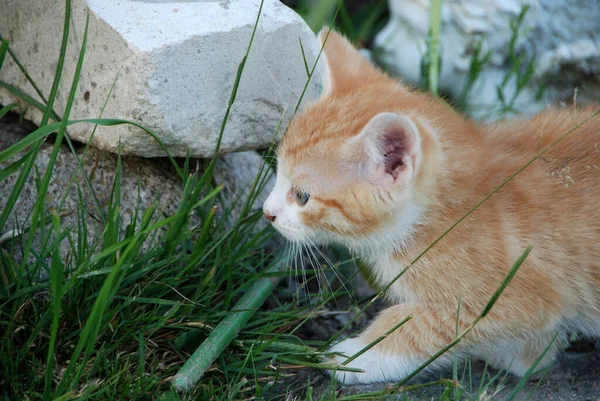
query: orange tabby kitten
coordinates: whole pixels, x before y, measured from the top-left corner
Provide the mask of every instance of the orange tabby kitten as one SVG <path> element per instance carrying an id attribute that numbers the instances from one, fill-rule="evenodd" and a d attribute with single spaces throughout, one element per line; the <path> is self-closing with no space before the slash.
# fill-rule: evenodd
<path id="1" fill-rule="evenodd" d="M 463 118 L 440 99 L 408 89 L 374 67 L 344 38 L 332 31 L 324 48 L 329 75 L 323 96 L 292 122 L 279 147 L 276 185 L 264 205 L 265 215 L 289 241 L 345 245 L 370 264 L 373 277 L 383 287 L 467 211 L 540 151 L 593 114 L 594 110 L 550 110 L 527 120 L 483 126 Z M 337 379 L 347 383 L 400 380 L 455 338 L 457 319 L 461 333 L 476 318 L 528 244 L 534 248 L 490 313 L 457 346 L 460 353 L 487 359 L 491 364 L 522 376 L 560 330 L 572 329 L 590 335 L 600 335 L 600 151 L 600 118 L 592 118 L 508 183 L 438 243 L 389 289 L 387 296 L 394 305 L 381 313 L 361 335 L 335 344 L 331 351 L 351 356 L 411 314 L 412 319 L 347 366 L 363 369 L 364 373 L 336 372 Z M 556 341 L 539 366 L 550 364 L 559 347 Z M 436 362 L 441 365 L 452 359 L 447 355 Z M 347 358 L 340 356 L 334 362 L 340 364 Z M 319 34 L 323 42 L 327 31 Z"/>

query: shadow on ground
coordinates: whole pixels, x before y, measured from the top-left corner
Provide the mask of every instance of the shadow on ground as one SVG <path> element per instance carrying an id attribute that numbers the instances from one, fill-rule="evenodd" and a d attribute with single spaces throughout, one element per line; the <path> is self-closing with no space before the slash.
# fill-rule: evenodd
<path id="1" fill-rule="evenodd" d="M 506 401 L 511 399 L 515 401 L 600 401 L 600 343 L 585 342 L 572 347 L 559 357 L 554 366 L 527 380 L 521 390 L 512 398 L 515 389 L 519 384 L 519 378 L 486 368 L 483 362 L 475 361 L 459 365 L 459 378 L 463 377 L 461 385 L 464 392 L 460 400 L 481 400 Z M 379 392 L 394 385 L 389 383 L 343 386 L 338 385 L 334 387 L 328 377 L 318 372 L 302 372 L 297 380 L 306 383 L 309 379 L 313 387 L 312 396 L 313 400 L 329 400 L 347 396 L 356 396 L 360 399 L 377 399 L 422 401 L 439 400 L 445 388 L 438 385 L 382 398 L 361 398 L 359 394 Z M 409 384 L 425 383 L 453 377 L 451 370 L 423 373 Z M 478 397 L 479 389 L 488 386 L 492 377 L 496 377 L 483 396 Z M 300 399 L 305 399 L 305 395 L 298 393 Z M 451 393 L 449 400 L 455 400 Z"/>

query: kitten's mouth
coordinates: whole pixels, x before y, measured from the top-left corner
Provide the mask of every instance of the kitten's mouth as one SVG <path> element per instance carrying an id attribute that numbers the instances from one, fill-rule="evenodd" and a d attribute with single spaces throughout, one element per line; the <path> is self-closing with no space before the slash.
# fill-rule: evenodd
<path id="1" fill-rule="evenodd" d="M 277 227 L 275 223 L 273 221 L 272 225 L 277 231 L 280 234 L 287 240 L 294 243 L 303 243 L 302 239 L 300 235 L 287 228 L 283 227 Z"/>

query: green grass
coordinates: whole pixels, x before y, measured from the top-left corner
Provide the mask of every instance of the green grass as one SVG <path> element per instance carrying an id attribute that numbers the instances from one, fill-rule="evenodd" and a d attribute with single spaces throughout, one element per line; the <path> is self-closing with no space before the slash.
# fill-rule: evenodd
<path id="1" fill-rule="evenodd" d="M 296 2 L 290 1 L 284 1 L 284 3 L 295 3 L 295 9 L 304 19 L 313 31 L 317 32 L 325 25 L 335 19 L 337 30 L 346 36 L 359 47 L 366 47 L 376 34 L 383 26 L 389 17 L 389 13 L 386 0 L 362 1 L 353 1 L 325 0 L 314 2 L 307 0 L 300 0 Z"/>
<path id="2" fill-rule="evenodd" d="M 65 112 L 61 118 L 52 109 L 64 62 L 64 48 L 68 34 L 70 3 L 66 2 L 63 47 L 52 90 L 46 101 L 42 95 L 44 114 L 40 127 L 18 143 L 0 153 L 3 180 L 20 173 L 2 213 L 0 232 L 4 232 L 14 207 L 29 176 L 34 173 L 38 194 L 31 216 L 21 229 L 26 233 L 4 243 L 1 251 L 0 344 L 0 386 L 3 399 L 68 399 L 78 397 L 97 399 L 153 399 L 172 392 L 169 381 L 193 350 L 231 310 L 233 305 L 277 260 L 263 249 L 274 233 L 256 225 L 263 214 L 252 205 L 271 172 L 265 165 L 253 184 L 250 194 L 237 205 L 222 204 L 218 195 L 221 187 L 214 183 L 213 171 L 216 159 L 212 159 L 202 174 L 190 172 L 190 160 L 170 160 L 181 181 L 181 201 L 175 214 L 163 217 L 158 214 L 159 199 L 142 209 L 139 205 L 131 224 L 125 225 L 121 209 L 123 171 L 119 154 L 111 196 L 108 205 L 97 204 L 93 215 L 85 209 L 84 197 L 98 200 L 90 175 L 81 165 L 80 155 L 73 152 L 80 164 L 79 175 L 66 190 L 77 193 L 77 228 L 61 227 L 62 208 L 45 210 L 45 196 L 61 145 L 68 140 L 67 128 L 73 124 L 88 123 L 101 125 L 138 124 L 121 120 L 100 119 L 70 122 L 69 113 L 85 55 L 87 27 Z M 258 311 L 253 320 L 245 325 L 232 346 L 219 355 L 214 367 L 195 390 L 182 398 L 189 399 L 260 397 L 269 394 L 285 374 L 268 367 L 290 364 L 315 363 L 317 354 L 296 337 L 286 335 L 298 322 L 313 313 L 313 307 L 300 304 L 296 301 L 283 304 L 273 297 L 269 310 Z M 48 165 L 41 176 L 34 162 L 46 137 L 57 131 Z M 238 70 L 228 112 L 233 104 L 244 66 L 244 57 Z M 234 205 L 243 210 L 237 221 L 229 222 L 229 214 Z M 9 43 L 3 39 L 1 54 L 5 59 Z M 69 246 L 67 259 L 59 247 L 66 242 Z M 199 216 L 201 224 L 196 226 L 191 215 Z M 226 211 L 216 218 L 216 206 Z M 141 127 L 155 140 L 159 140 L 151 131 Z M 21 249 L 22 257 L 16 257 L 16 248 Z M 22 93 L 25 102 L 32 97 Z M 51 115 L 57 122 L 48 124 Z M 94 234 L 87 236 L 92 225 Z M 42 244 L 34 246 L 34 238 Z"/>
<path id="3" fill-rule="evenodd" d="M 496 101 L 492 104 L 475 104 L 469 101 L 469 96 L 482 78 L 481 75 L 489 61 L 491 54 L 482 50 L 485 37 L 480 38 L 473 48 L 466 81 L 461 94 L 458 98 L 450 98 L 458 110 L 468 115 L 483 111 L 478 115 L 478 119 L 499 119 L 519 115 L 519 96 L 527 86 L 531 86 L 535 72 L 536 58 L 535 53 L 528 60 L 524 53 L 519 53 L 517 47 L 519 37 L 523 32 L 523 21 L 530 8 L 526 4 L 517 16 L 512 19 L 507 27 L 511 33 L 508 44 L 507 67 L 501 83 L 496 87 Z M 434 28 L 439 25 L 440 1 L 431 3 L 434 5 L 431 22 L 432 28 L 429 34 L 428 51 L 421 60 L 421 87 L 426 88 L 432 93 L 437 94 L 438 79 L 441 61 L 437 48 L 439 29 Z M 543 95 L 545 88 L 543 84 L 539 84 L 536 93 L 536 100 L 540 100 Z"/>
<path id="4" fill-rule="evenodd" d="M 264 289 L 265 305 L 253 311 L 260 302 L 250 303 L 243 319 L 238 319 L 241 298 L 266 280 L 296 277 L 298 266 L 292 265 L 281 271 L 279 257 L 266 250 L 274 237 L 273 231 L 258 224 L 263 212 L 254 203 L 271 174 L 272 148 L 266 151 L 264 164 L 245 198 L 236 197 L 235 204 L 225 204 L 213 172 L 217 158 L 207 161 L 197 173 L 190 158 L 167 158 L 180 182 L 181 199 L 174 213 L 165 214 L 158 196 L 151 204 L 142 204 L 138 193 L 138 204 L 128 224 L 123 209 L 123 170 L 121 154 L 116 156 L 114 180 L 108 202 L 102 204 L 94 186 L 93 172 L 83 166 L 89 146 L 76 150 L 67 132 L 74 123 L 98 126 L 136 125 L 162 146 L 158 137 L 150 130 L 133 121 L 101 118 L 76 121 L 68 119 L 80 73 L 85 63 L 87 28 L 84 33 L 74 77 L 62 77 L 70 16 L 70 2 L 66 0 L 63 39 L 52 88 L 46 98 L 5 38 L 0 45 L 0 67 L 12 61 L 21 69 L 40 101 L 1 80 L 0 85 L 27 103 L 43 111 L 42 124 L 21 141 L 0 152 L 0 182 L 17 176 L 0 217 L 0 233 L 13 232 L 13 237 L 0 244 L 0 397 L 5 400 L 61 400 L 74 399 L 113 400 L 182 399 L 186 400 L 227 399 L 283 399 L 300 368 L 326 369 L 320 362 L 326 346 L 348 329 L 385 292 L 360 302 L 351 299 L 349 307 L 359 311 L 335 336 L 320 342 L 302 340 L 302 325 L 348 298 L 347 289 L 336 277 L 336 270 L 344 270 L 354 262 L 346 256 L 336 265 L 325 264 L 318 250 L 308 251 L 301 280 L 307 283 L 294 294 L 286 287 Z M 467 390 L 480 395 L 502 382 L 499 374 L 492 376 L 478 390 L 468 386 L 467 364 L 461 378 L 455 365 L 452 379 L 414 385 L 401 384 L 373 393 L 358 394 L 340 399 L 373 399 L 434 386 L 441 387 L 441 399 L 465 399 Z M 200 344 L 218 330 L 223 321 L 234 322 L 237 335 L 230 343 L 228 335 L 218 336 L 223 342 L 209 354 L 199 351 L 207 369 L 198 383 L 188 393 L 176 393 L 170 382 Z M 56 208 L 47 208 L 46 195 L 60 149 L 70 149 L 77 166 Z M 341 18 L 358 39 L 368 38 L 383 12 L 376 5 L 358 26 L 346 8 L 337 4 Z M 16 227 L 11 214 L 26 184 L 32 180 L 36 186 L 36 200 L 27 220 Z M 252 44 L 253 36 L 237 71 L 229 103 L 220 132 L 221 137 L 239 86 L 244 84 L 243 69 Z M 62 116 L 52 109 L 59 83 L 67 79 L 71 82 L 69 98 Z M 519 170 L 468 212 L 417 258 L 407 269 L 483 202 L 518 174 Z M 503 286 L 480 315 L 483 319 L 524 259 L 526 254 L 514 265 Z M 47 168 L 41 170 L 36 162 L 43 145 L 52 147 Z M 314 399 L 311 380 L 299 383 L 305 400 Z M 76 214 L 76 227 L 66 227 L 63 218 L 68 213 Z M 21 107 L 13 103 L 0 109 L 0 118 Z M 64 209 L 69 194 L 77 200 L 75 210 Z M 439 352 L 450 350 L 472 327 L 456 335 L 456 340 Z M 234 207 L 242 211 L 234 221 L 230 218 Z M 305 63 L 309 81 L 314 67 Z M 322 282 L 325 276 L 333 280 L 329 285 Z"/>

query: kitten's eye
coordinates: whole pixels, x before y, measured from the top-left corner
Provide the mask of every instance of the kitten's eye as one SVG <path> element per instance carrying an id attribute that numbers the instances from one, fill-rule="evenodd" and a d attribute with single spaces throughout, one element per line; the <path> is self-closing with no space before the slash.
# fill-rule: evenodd
<path id="1" fill-rule="evenodd" d="M 303 206 L 307 203 L 310 198 L 310 194 L 309 193 L 296 190 L 294 191 L 294 195 L 298 203 L 302 206 Z"/>

